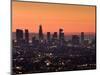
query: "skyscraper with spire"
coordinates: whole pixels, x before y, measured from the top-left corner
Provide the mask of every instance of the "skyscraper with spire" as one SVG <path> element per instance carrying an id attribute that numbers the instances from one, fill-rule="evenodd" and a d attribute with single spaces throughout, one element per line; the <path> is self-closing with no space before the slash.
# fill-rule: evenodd
<path id="1" fill-rule="evenodd" d="M 40 25 L 39 28 L 39 40 L 42 40 L 43 38 L 43 34 L 42 25 Z"/>

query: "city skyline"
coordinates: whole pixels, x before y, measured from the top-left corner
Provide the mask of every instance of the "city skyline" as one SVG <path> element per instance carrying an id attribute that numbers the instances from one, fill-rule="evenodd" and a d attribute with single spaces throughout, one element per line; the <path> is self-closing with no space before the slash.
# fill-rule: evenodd
<path id="1" fill-rule="evenodd" d="M 73 39 L 73 37 L 77 38 L 78 37 L 79 39 L 79 36 L 81 40 L 87 39 L 84 37 L 88 37 L 88 39 L 93 38 L 91 39 L 95 39 L 95 34 L 91 33 L 79 32 L 81 33 L 73 34 L 75 33 L 71 34 L 67 35 L 69 34 L 66 35 L 64 32 L 64 29 L 60 28 L 59 29 L 58 31 L 52 32 L 54 33 L 48 32 L 44 33 L 43 30 L 43 29 L 42 25 L 37 26 L 39 27 L 38 32 L 39 33 L 35 33 L 31 34 L 28 29 L 23 29 L 25 30 L 21 29 L 17 29 L 15 30 L 17 31 L 12 34 L 13 35 L 13 39 L 15 39 L 15 36 L 17 41 L 17 38 L 22 38 L 27 40 L 27 43 L 29 39 L 32 39 L 32 37 L 38 37 L 38 39 L 42 39 L 40 40 L 48 38 L 47 39 L 53 38 L 56 39 L 54 38 L 59 39 L 57 38 L 62 39 L 63 39 L 63 40 L 67 38 L 69 38 L 71 39 L 71 36 Z M 19 34 L 18 35 L 18 33 L 19 33 Z M 15 34 L 17 35 L 14 35 Z M 24 38 L 24 36 L 25 36 L 25 37 Z M 68 40 L 69 39 L 67 39 L 67 40 Z"/>
<path id="2" fill-rule="evenodd" d="M 27 29 L 16 29 L 16 32 L 12 32 L 12 35 L 13 39 L 16 39 L 16 34 L 17 30 L 21 30 L 22 33 L 21 34 L 27 36 L 28 38 L 27 39 L 31 40 L 33 36 L 38 37 L 38 39 L 44 39 L 42 38 L 47 39 L 49 38 L 50 39 L 49 37 L 54 38 L 52 37 L 57 38 L 61 37 L 60 36 L 60 32 L 62 32 L 65 40 L 67 40 L 71 39 L 73 35 L 76 35 L 80 37 L 80 38 L 83 37 L 85 38 L 82 38 L 82 39 L 86 38 L 84 39 L 95 39 L 96 33 L 89 33 L 91 32 L 87 33 L 85 32 L 71 33 L 65 33 L 64 30 L 65 29 L 59 28 L 57 31 L 51 32 L 48 31 L 44 33 L 43 30 L 44 32 L 42 25 L 39 25 L 38 28 L 38 33 L 31 32 Z M 27 35 L 25 35 L 25 34 L 26 34 Z M 81 34 L 83 35 L 80 35 Z M 41 36 L 43 37 L 40 37 Z M 25 38 L 25 37 L 24 36 L 24 38 Z"/>
<path id="3" fill-rule="evenodd" d="M 22 31 L 27 30 L 29 31 L 29 34 L 38 35 L 39 33 L 39 27 L 42 26 L 42 32 L 44 35 L 44 36 L 50 31 L 44 32 L 43 28 L 44 29 L 45 28 L 41 25 L 37 25 L 38 29 L 35 29 L 36 30 L 38 31 L 36 32 L 30 32 L 30 30 L 26 28 L 27 29 L 21 29 L 19 30 L 24 30 Z M 60 28 L 56 31 L 52 32 L 49 33 L 53 35 L 55 32 L 59 32 L 59 29 L 63 29 L 63 31 L 65 35 L 66 36 L 70 36 L 76 34 L 76 35 L 80 35 L 81 32 L 65 32 L 64 28 Z M 94 32 L 84 32 L 86 36 L 87 34 L 89 36 L 90 35 L 95 36 L 96 33 Z M 15 32 L 17 31 L 13 32 L 12 33 L 17 33 Z M 20 28 L 18 28 L 15 30 L 19 29 Z M 14 35 L 15 34 L 13 34 L 13 35 Z M 34 29 L 33 29 L 33 30 L 34 30 Z"/>
<path id="4" fill-rule="evenodd" d="M 13 24 L 12 28 L 12 32 L 15 32 L 16 29 L 28 29 L 30 33 L 31 32 L 38 33 L 38 25 L 42 24 L 43 28 L 44 32 L 43 30 L 44 33 L 48 32 L 48 31 L 52 33 L 56 31 L 58 31 L 59 28 L 63 28 L 66 35 L 66 33 L 72 33 L 83 32 L 88 33 L 86 32 L 95 33 L 95 16 L 96 18 L 95 13 L 96 13 L 95 11 L 95 7 L 93 6 L 85 6 L 69 5 L 65 5 L 61 4 L 63 5 L 51 4 L 47 4 L 43 3 L 43 4 L 38 3 L 18 2 L 15 1 L 11 4 L 13 4 L 12 13 L 13 14 L 12 17 L 12 24 Z"/>

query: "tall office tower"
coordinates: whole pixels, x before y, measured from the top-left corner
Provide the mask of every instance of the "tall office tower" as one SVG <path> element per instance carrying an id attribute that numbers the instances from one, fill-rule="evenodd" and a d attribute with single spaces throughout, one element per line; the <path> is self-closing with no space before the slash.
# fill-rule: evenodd
<path id="1" fill-rule="evenodd" d="M 40 25 L 39 28 L 39 39 L 42 40 L 43 38 L 43 34 L 42 25 Z"/>
<path id="2" fill-rule="evenodd" d="M 57 32 L 54 32 L 53 37 L 53 39 L 57 39 L 58 35 L 57 37 Z"/>
<path id="3" fill-rule="evenodd" d="M 64 40 L 64 33 L 63 29 L 59 29 L 59 40 Z"/>
<path id="4" fill-rule="evenodd" d="M 81 32 L 81 43 L 85 42 L 84 41 L 84 32 Z"/>
<path id="5" fill-rule="evenodd" d="M 79 44 L 79 41 L 80 39 L 78 35 L 72 35 L 72 43 L 75 45 Z"/>
<path id="6" fill-rule="evenodd" d="M 19 42 L 23 40 L 23 30 L 19 29 L 16 29 L 16 38 L 17 42 Z"/>
<path id="7" fill-rule="evenodd" d="M 28 29 L 25 29 L 25 40 L 28 44 L 29 42 L 29 33 Z"/>
<path id="8" fill-rule="evenodd" d="M 51 33 L 49 32 L 47 32 L 47 40 L 50 41 L 51 39 Z"/>

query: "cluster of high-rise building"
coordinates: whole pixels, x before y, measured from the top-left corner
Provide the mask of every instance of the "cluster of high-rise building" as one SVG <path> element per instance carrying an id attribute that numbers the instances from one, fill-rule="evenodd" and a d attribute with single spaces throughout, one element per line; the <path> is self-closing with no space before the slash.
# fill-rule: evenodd
<path id="1" fill-rule="evenodd" d="M 37 41 L 41 41 L 45 40 L 49 42 L 57 40 L 55 41 L 65 42 L 63 41 L 67 41 L 64 39 L 68 37 L 65 37 L 64 32 L 64 31 L 61 27 L 59 30 L 59 34 L 58 32 L 54 32 L 52 35 L 51 32 L 47 32 L 46 37 L 46 39 L 44 33 L 43 34 L 42 24 L 41 26 L 40 24 L 39 29 L 38 37 L 34 36 L 32 38 L 32 42 L 37 39 Z M 21 29 L 16 29 L 16 41 L 19 43 L 23 41 L 23 42 L 28 43 L 29 43 L 29 39 L 30 41 L 29 37 L 29 33 L 28 29 L 24 29 L 26 30 L 24 31 Z M 72 40 L 70 41 L 74 44 L 79 44 L 81 43 L 79 42 L 84 43 L 84 31 L 83 33 L 82 31 L 80 36 L 78 35 L 72 35 Z"/>
<path id="2" fill-rule="evenodd" d="M 46 37 L 48 38 L 44 38 L 45 36 L 43 33 L 42 25 L 40 25 L 39 27 L 39 31 L 37 39 L 35 35 L 34 37 L 33 35 L 32 40 L 38 39 L 38 41 L 42 41 L 46 39 L 48 42 L 56 40 L 64 41 L 64 37 L 65 39 L 64 34 L 64 33 L 63 29 L 59 29 L 59 37 L 57 32 L 54 32 L 52 35 L 51 32 L 47 32 L 47 33 Z M 23 42 L 28 43 L 29 43 L 29 33 L 28 29 L 24 29 L 26 30 L 24 31 L 21 29 L 16 29 L 16 41 L 20 43 L 23 41 Z"/>

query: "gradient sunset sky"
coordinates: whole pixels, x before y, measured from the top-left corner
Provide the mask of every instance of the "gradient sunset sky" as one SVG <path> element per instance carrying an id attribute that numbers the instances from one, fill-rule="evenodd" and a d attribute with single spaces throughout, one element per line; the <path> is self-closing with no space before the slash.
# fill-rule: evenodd
<path id="1" fill-rule="evenodd" d="M 58 33 L 59 28 L 63 28 L 65 33 L 82 32 L 93 32 L 94 34 L 95 30 L 95 19 L 96 13 L 95 11 L 96 7 L 94 6 L 83 6 L 79 5 L 57 4 L 40 3 L 24 2 L 19 2 L 13 1 L 12 4 L 12 32 L 15 32 L 17 28 L 18 29 L 27 29 L 30 31 L 28 32 L 33 32 L 37 33 L 39 28 L 40 23 L 41 24 L 43 28 L 43 31 L 44 33 L 49 32 L 53 32 L 57 31 Z"/>

